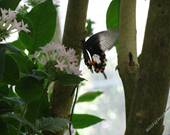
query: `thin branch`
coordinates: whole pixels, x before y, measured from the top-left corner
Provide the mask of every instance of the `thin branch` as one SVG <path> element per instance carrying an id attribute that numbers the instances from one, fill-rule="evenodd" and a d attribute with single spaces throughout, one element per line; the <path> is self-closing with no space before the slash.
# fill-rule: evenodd
<path id="1" fill-rule="evenodd" d="M 72 135 L 71 128 L 72 122 L 72 118 L 74 113 L 74 109 L 77 101 L 78 95 L 79 86 L 77 86 L 75 92 L 75 96 L 71 110 L 70 117 L 69 130 L 69 134 Z"/>

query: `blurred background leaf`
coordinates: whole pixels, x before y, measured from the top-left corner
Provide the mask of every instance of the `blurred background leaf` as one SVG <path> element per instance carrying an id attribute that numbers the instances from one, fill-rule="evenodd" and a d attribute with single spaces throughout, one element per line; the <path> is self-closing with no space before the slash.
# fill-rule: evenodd
<path id="1" fill-rule="evenodd" d="M 119 20 L 120 6 L 120 0 L 112 0 L 108 8 L 106 16 L 106 23 L 107 29 L 113 29 L 118 30 L 119 28 Z"/>

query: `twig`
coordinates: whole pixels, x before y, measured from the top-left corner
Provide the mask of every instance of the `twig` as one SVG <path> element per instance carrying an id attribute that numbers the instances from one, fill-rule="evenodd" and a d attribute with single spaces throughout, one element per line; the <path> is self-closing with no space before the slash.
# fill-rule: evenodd
<path id="1" fill-rule="evenodd" d="M 75 92 L 75 96 L 71 110 L 70 118 L 69 129 L 69 135 L 72 135 L 71 128 L 72 122 L 72 118 L 74 111 L 75 106 L 77 101 L 78 96 L 78 92 L 79 86 L 77 86 Z"/>

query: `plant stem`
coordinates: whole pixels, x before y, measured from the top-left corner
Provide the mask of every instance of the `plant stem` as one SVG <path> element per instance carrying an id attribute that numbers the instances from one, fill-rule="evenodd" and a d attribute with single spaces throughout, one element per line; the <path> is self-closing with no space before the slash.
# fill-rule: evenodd
<path id="1" fill-rule="evenodd" d="M 69 134 L 72 135 L 71 129 L 72 121 L 72 117 L 74 113 L 74 109 L 77 101 L 78 95 L 79 86 L 77 86 L 75 92 L 75 96 L 71 110 L 70 118 L 69 129 Z"/>

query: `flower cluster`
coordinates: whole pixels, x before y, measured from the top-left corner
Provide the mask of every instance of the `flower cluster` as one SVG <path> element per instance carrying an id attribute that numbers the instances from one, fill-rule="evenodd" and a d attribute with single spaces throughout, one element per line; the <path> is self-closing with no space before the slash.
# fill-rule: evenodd
<path id="1" fill-rule="evenodd" d="M 75 50 L 70 48 L 68 49 L 62 45 L 60 44 L 52 43 L 50 43 L 43 47 L 42 46 L 40 51 L 35 52 L 34 56 L 33 56 L 40 64 L 45 65 L 49 62 L 53 62 L 55 67 L 56 71 L 58 70 L 63 71 L 69 74 L 71 74 L 80 75 L 81 71 L 79 69 L 78 64 L 78 60 L 76 55 Z"/>
<path id="2" fill-rule="evenodd" d="M 27 27 L 29 26 L 26 24 L 25 25 L 23 21 L 19 22 L 16 19 L 16 13 L 15 11 L 11 11 L 10 9 L 8 10 L 0 8 L 0 12 L 1 10 L 0 15 L 0 41 L 4 40 L 5 39 L 11 34 L 17 32 L 23 31 L 27 32 L 31 32 L 30 31 Z"/>

